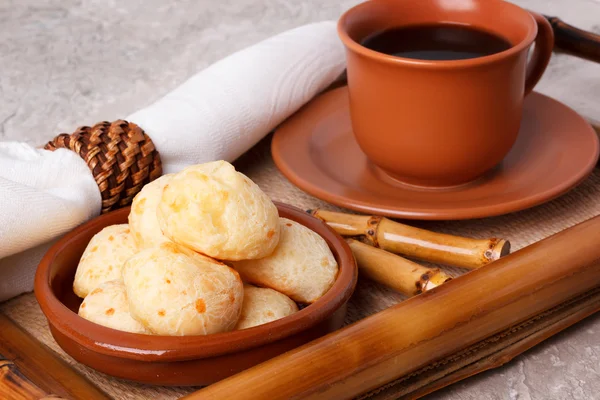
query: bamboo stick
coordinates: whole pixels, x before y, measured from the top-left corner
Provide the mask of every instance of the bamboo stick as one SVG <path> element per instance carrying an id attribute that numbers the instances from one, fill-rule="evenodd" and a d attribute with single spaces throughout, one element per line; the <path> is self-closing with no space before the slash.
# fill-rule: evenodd
<path id="1" fill-rule="evenodd" d="M 21 373 L 42 390 L 66 398 L 93 400 L 110 400 L 109 396 L 104 393 L 88 380 L 75 371 L 64 361 L 57 356 L 49 349 L 26 332 L 4 315 L 0 313 L 0 353 L 15 364 Z"/>
<path id="2" fill-rule="evenodd" d="M 355 400 L 365 400 L 371 397 L 377 400 L 415 399 L 426 395 L 451 384 L 487 370 L 499 367 L 509 362 L 515 357 L 554 335 L 600 310 L 600 288 L 589 292 L 573 301 L 567 301 L 549 311 L 545 312 L 473 345 L 466 349 L 451 355 L 437 362 L 430 364 L 415 372 L 405 379 L 400 379 L 374 391 L 366 394 Z"/>
<path id="3" fill-rule="evenodd" d="M 474 271 L 312 342 L 189 395 L 187 399 L 212 399 L 233 398 L 243 392 L 245 399 L 350 399 L 386 384 L 554 307 L 600 285 L 600 217 L 596 217 Z"/>
<path id="4" fill-rule="evenodd" d="M 38 400 L 41 398 L 46 397 L 46 393 L 36 386 L 19 372 L 14 363 L 7 360 L 0 360 L 0 398 L 6 400 Z"/>
<path id="5" fill-rule="evenodd" d="M 551 24 L 554 34 L 554 47 L 576 56 L 596 62 L 600 62 L 600 35 L 593 32 L 580 29 L 566 23 L 557 17 L 545 16 Z"/>
<path id="6" fill-rule="evenodd" d="M 494 261 L 510 253 L 510 244 L 508 240 L 495 238 L 480 240 L 438 233 L 402 224 L 383 217 L 373 216 L 355 215 L 316 209 L 308 212 L 325 222 L 343 236 L 360 237 L 370 245 L 395 253 L 431 262 L 471 269 L 475 269 Z"/>
<path id="7" fill-rule="evenodd" d="M 357 261 L 360 274 L 400 292 L 408 296 L 413 296 L 434 288 L 451 279 L 451 278 L 438 268 L 427 268 L 404 258 L 383 250 L 376 248 L 353 239 L 346 239 Z"/>

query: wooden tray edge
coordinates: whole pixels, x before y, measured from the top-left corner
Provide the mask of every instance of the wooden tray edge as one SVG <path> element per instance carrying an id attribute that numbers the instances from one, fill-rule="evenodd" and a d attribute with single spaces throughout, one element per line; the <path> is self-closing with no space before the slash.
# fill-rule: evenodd
<path id="1" fill-rule="evenodd" d="M 594 289 L 535 316 L 454 354 L 420 369 L 408 375 L 357 398 L 361 400 L 415 399 L 487 370 L 499 367 L 545 340 L 600 310 L 600 285 Z"/>

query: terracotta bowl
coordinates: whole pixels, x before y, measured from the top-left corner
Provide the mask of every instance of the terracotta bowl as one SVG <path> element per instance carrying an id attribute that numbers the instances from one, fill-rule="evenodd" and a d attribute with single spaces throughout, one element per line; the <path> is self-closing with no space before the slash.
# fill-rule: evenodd
<path id="1" fill-rule="evenodd" d="M 344 320 L 347 302 L 353 292 L 357 278 L 356 265 L 350 249 L 344 240 L 324 223 L 296 208 L 282 204 L 277 204 L 280 216 L 299 222 L 321 235 L 329 245 L 340 267 L 340 272 L 333 286 L 323 297 L 295 314 L 267 324 L 243 330 L 204 336 L 188 336 L 184 337 L 143 335 L 117 331 L 91 322 L 79 317 L 77 313 L 81 300 L 73 293 L 72 284 L 79 259 L 92 236 L 108 225 L 127 223 L 128 208 L 106 214 L 86 223 L 65 236 L 52 246 L 40 263 L 35 279 L 35 294 L 43 312 L 47 318 L 52 335 L 60 346 L 76 360 L 97 370 L 113 376 L 143 383 L 166 385 L 206 385 L 236 373 L 340 328 Z"/>

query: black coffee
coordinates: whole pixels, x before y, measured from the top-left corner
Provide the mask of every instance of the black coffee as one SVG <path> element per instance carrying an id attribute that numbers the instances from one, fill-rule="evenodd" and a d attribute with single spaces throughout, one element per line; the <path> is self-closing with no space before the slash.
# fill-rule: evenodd
<path id="1" fill-rule="evenodd" d="M 386 54 L 413 59 L 430 60 L 453 60 L 477 58 L 501 52 L 510 48 L 512 44 L 503 38 L 487 32 L 462 25 L 448 24 L 433 24 L 401 27 L 377 32 L 363 40 L 362 45 L 370 49 Z"/>

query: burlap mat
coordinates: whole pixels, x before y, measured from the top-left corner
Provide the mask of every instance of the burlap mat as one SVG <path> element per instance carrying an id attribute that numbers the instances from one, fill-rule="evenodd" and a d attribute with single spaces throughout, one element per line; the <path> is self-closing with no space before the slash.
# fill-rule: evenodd
<path id="1" fill-rule="evenodd" d="M 478 238 L 501 237 L 511 239 L 514 251 L 583 221 L 600 214 L 600 170 L 596 169 L 590 178 L 573 191 L 549 203 L 529 210 L 498 217 L 467 221 L 445 222 L 433 222 L 411 221 L 408 223 L 424 228 L 436 231 Z M 163 387 L 137 384 L 119 380 L 97 372 L 76 362 L 60 349 L 51 336 L 45 318 L 41 312 L 33 294 L 26 294 L 0 305 L 0 309 L 37 338 L 55 351 L 75 368 L 94 382 L 103 390 L 117 399 L 175 399 L 197 388 Z M 338 209 L 309 195 L 295 187 L 281 175 L 274 165 L 269 152 L 270 138 L 269 136 L 236 162 L 238 168 L 245 173 L 273 198 L 303 208 L 325 208 Z M 351 323 L 402 301 L 405 297 L 381 286 L 365 280 L 361 280 L 350 303 L 346 323 Z M 447 272 L 454 276 L 464 273 L 464 269 L 446 268 Z"/>

